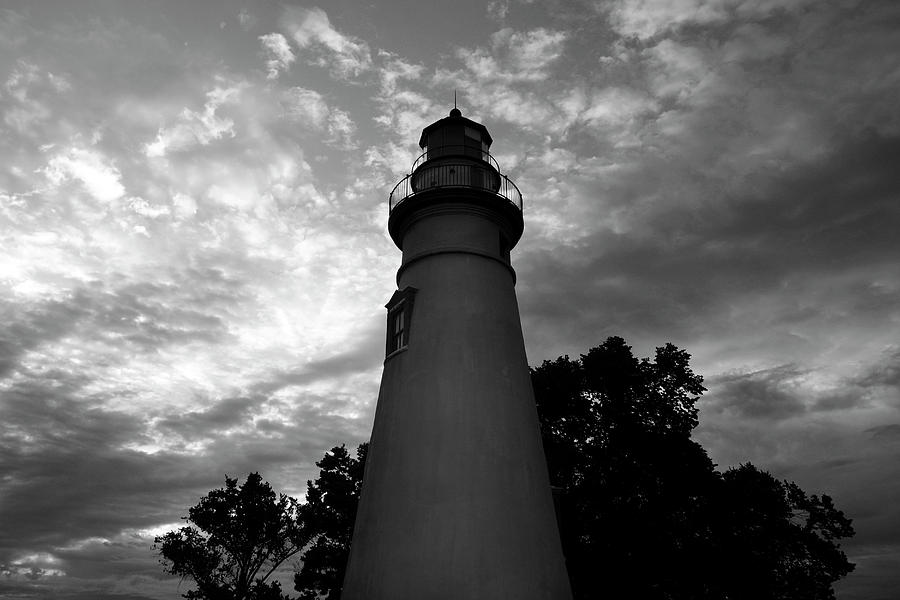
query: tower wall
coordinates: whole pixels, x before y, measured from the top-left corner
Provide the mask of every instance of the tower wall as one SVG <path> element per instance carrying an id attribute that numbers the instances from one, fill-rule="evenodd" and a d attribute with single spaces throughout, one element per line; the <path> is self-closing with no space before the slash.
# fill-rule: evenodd
<path id="1" fill-rule="evenodd" d="M 559 540 L 523 340 L 508 251 L 521 234 L 521 215 L 483 193 L 442 193 L 429 199 L 427 193 L 391 218 L 391 232 L 404 251 L 397 287 L 417 289 L 410 317 L 408 347 L 390 355 L 385 363 L 344 590 L 344 600 L 466 600 L 470 599 L 563 600 L 571 598 Z"/>

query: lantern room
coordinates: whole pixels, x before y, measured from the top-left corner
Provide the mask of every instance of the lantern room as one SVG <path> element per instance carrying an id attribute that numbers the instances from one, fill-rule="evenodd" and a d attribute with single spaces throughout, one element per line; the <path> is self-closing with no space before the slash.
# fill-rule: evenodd
<path id="1" fill-rule="evenodd" d="M 493 139 L 484 125 L 462 116 L 461 111 L 455 106 L 448 115 L 423 129 L 419 144 L 424 152 L 414 161 L 409 174 L 398 183 L 391 192 L 389 200 L 389 213 L 409 199 L 428 191 L 466 188 L 470 191 L 488 192 L 491 198 L 499 197 L 514 205 L 520 214 L 522 209 L 522 196 L 514 183 L 501 173 L 499 166 L 489 151 Z"/>
<path id="2" fill-rule="evenodd" d="M 485 126 L 462 116 L 461 111 L 454 107 L 448 116 L 433 123 L 423 130 L 419 145 L 425 153 L 427 160 L 445 156 L 464 156 L 481 160 L 487 162 L 492 139 Z"/>

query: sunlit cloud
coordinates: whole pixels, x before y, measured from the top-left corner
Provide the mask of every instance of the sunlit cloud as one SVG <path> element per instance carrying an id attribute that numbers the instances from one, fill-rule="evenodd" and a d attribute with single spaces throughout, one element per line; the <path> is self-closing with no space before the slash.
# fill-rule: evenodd
<path id="1" fill-rule="evenodd" d="M 0 108 L 4 124 L 23 136 L 34 139 L 40 133 L 35 129 L 36 125 L 48 122 L 53 114 L 50 102 L 55 98 L 65 94 L 71 90 L 73 83 L 64 75 L 46 71 L 37 65 L 24 60 L 19 60 L 5 81 L 4 88 L 7 101 Z"/>
<path id="2" fill-rule="evenodd" d="M 801 10 L 804 6 L 810 4 L 812 0 L 767 1 L 751 0 L 627 0 L 611 5 L 609 12 L 611 22 L 620 34 L 644 39 L 653 37 L 687 25 L 712 26 L 736 19 L 760 19 L 776 13 L 787 13 Z"/>
<path id="3" fill-rule="evenodd" d="M 371 68 L 371 56 L 369 46 L 365 41 L 343 34 L 333 27 L 325 11 L 319 8 L 287 7 L 282 18 L 282 24 L 293 40 L 302 49 L 308 49 L 314 52 L 314 63 L 330 68 L 337 76 L 344 78 L 356 77 Z"/>
<path id="4" fill-rule="evenodd" d="M 70 180 L 77 180 L 92 197 L 101 202 L 112 202 L 122 197 L 126 191 L 121 182 L 121 173 L 110 161 L 98 151 L 84 148 L 72 147 L 65 152 L 57 154 L 51 158 L 43 172 L 52 185 L 59 186 Z"/>
<path id="5" fill-rule="evenodd" d="M 491 36 L 492 56 L 486 56 L 481 52 L 467 53 L 463 50 L 458 51 L 464 63 L 482 79 L 497 78 L 507 82 L 544 79 L 548 76 L 547 68 L 562 55 L 568 33 L 540 28 L 522 32 L 515 31 L 509 27 L 498 31 Z"/>
<path id="6" fill-rule="evenodd" d="M 65 576 L 66 572 L 59 568 L 61 562 L 55 555 L 45 552 L 17 556 L 7 565 L 0 566 L 0 574 L 7 578 L 22 579 L 33 581 L 45 577 L 56 577 Z"/>
<path id="7" fill-rule="evenodd" d="M 383 50 L 378 51 L 379 65 L 379 74 L 381 78 L 382 93 L 386 97 L 397 91 L 398 83 L 404 80 L 416 80 L 420 78 L 425 71 L 424 65 L 410 62 L 401 57 Z"/>
<path id="8" fill-rule="evenodd" d="M 197 145 L 205 146 L 218 139 L 235 136 L 234 121 L 230 118 L 217 115 L 217 111 L 222 105 L 237 102 L 240 92 L 240 86 L 217 87 L 205 93 L 207 100 L 200 112 L 186 108 L 182 111 L 174 125 L 160 129 L 154 141 L 145 145 L 144 150 L 147 157 L 162 157 L 168 153 L 182 151 Z"/>
<path id="9" fill-rule="evenodd" d="M 259 37 L 260 42 L 266 54 L 267 79 L 277 79 L 282 71 L 286 71 L 295 60 L 295 57 L 286 38 L 281 33 L 269 33 Z"/>
<path id="10" fill-rule="evenodd" d="M 353 138 L 357 127 L 347 112 L 337 107 L 330 106 L 322 95 L 316 91 L 300 87 L 292 87 L 283 93 L 281 103 L 286 119 L 293 124 L 297 124 L 305 128 L 322 132 L 326 134 L 324 142 L 348 148 L 354 147 L 355 143 Z"/>

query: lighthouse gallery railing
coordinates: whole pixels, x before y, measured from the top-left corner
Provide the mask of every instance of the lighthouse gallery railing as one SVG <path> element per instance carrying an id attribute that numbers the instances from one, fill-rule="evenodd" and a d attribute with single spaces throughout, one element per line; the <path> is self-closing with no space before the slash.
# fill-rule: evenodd
<path id="1" fill-rule="evenodd" d="M 513 182 L 507 177 L 499 172 L 496 161 L 487 153 L 488 160 L 481 159 L 484 164 L 479 164 L 471 160 L 434 150 L 418 158 L 413 165 L 413 171 L 396 184 L 389 197 L 389 212 L 414 195 L 430 189 L 459 187 L 480 189 L 491 192 L 500 198 L 511 203 L 521 211 L 523 206 L 521 193 Z"/>

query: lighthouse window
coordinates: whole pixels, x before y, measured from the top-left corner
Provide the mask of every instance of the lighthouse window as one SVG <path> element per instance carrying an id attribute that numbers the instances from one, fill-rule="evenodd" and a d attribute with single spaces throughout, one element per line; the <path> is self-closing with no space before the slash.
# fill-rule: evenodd
<path id="1" fill-rule="evenodd" d="M 484 159 L 483 155 L 481 134 L 478 130 L 469 127 L 465 127 L 464 150 L 464 154 L 471 157 Z"/>
<path id="2" fill-rule="evenodd" d="M 396 292 L 386 306 L 388 313 L 386 355 L 388 356 L 408 346 L 413 299 L 416 289 L 408 286 L 404 290 Z"/>
<path id="3" fill-rule="evenodd" d="M 406 346 L 405 325 L 405 312 L 402 305 L 391 313 L 391 338 L 389 347 L 389 351 L 394 351 Z"/>

